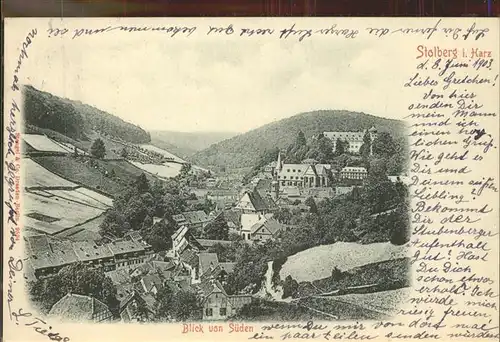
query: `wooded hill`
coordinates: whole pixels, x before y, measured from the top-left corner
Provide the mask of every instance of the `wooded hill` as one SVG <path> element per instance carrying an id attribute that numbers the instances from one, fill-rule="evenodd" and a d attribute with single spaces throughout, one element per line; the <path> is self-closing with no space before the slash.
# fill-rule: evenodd
<path id="1" fill-rule="evenodd" d="M 404 138 L 405 132 L 405 125 L 403 121 L 383 118 L 363 113 L 340 110 L 323 110 L 304 113 L 274 122 L 248 132 L 220 142 L 211 146 L 204 150 L 197 153 L 190 158 L 193 162 L 206 167 L 214 166 L 232 168 L 252 166 L 263 152 L 278 147 L 285 150 L 296 138 L 298 132 L 302 131 L 308 140 L 324 131 L 363 131 L 373 126 L 377 128 L 379 132 L 388 132 L 396 139 Z"/>
<path id="2" fill-rule="evenodd" d="M 207 148 L 211 145 L 232 137 L 239 133 L 225 132 L 186 132 L 164 131 L 151 131 L 151 144 L 168 151 L 183 158 L 188 158 L 197 152 Z"/>
<path id="3" fill-rule="evenodd" d="M 60 97 L 51 94 L 37 89 L 29 85 L 23 86 L 24 104 L 24 118 L 25 124 L 33 125 L 42 128 L 53 130 L 73 139 L 82 140 L 87 140 L 87 134 L 94 131 L 132 143 L 149 143 L 151 139 L 149 133 L 137 126 L 127 122 L 111 114 L 86 104 Z"/>

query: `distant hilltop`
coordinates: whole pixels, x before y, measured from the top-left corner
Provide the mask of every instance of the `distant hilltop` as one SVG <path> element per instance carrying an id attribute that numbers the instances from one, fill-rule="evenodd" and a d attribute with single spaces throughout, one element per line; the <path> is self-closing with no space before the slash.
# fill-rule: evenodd
<path id="1" fill-rule="evenodd" d="M 56 96 L 46 92 L 37 89 L 28 84 L 23 87 L 24 103 L 24 118 L 25 124 L 32 125 L 40 128 L 47 129 L 60 133 L 70 138 L 78 140 L 87 140 L 87 135 L 95 131 L 101 134 L 120 139 L 126 142 L 141 144 L 150 142 L 151 138 L 148 132 L 137 126 L 123 120 L 118 117 L 89 105 L 76 101 Z"/>
<path id="2" fill-rule="evenodd" d="M 229 168 L 251 167 L 263 152 L 277 147 L 283 149 L 290 145 L 296 137 L 298 132 L 302 131 L 308 140 L 324 132 L 362 132 L 376 126 L 378 132 L 389 132 L 395 138 L 403 137 L 405 133 L 405 125 L 403 121 L 383 118 L 363 113 L 340 110 L 321 110 L 299 114 L 261 127 L 220 142 L 209 147 L 193 155 L 191 159 L 199 165 L 208 166 L 223 166 Z"/>

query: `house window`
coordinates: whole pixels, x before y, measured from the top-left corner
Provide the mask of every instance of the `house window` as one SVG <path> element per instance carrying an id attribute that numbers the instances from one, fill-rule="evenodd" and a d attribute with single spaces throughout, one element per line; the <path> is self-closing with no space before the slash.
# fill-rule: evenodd
<path id="1" fill-rule="evenodd" d="M 287 169 L 287 172 L 290 172 L 290 169 Z"/>
<path id="2" fill-rule="evenodd" d="M 206 316 L 212 316 L 213 314 L 213 309 L 211 308 L 207 308 L 205 314 L 206 312 Z"/>
<path id="3" fill-rule="evenodd" d="M 220 316 L 226 316 L 227 313 L 227 309 L 225 308 L 220 308 Z"/>

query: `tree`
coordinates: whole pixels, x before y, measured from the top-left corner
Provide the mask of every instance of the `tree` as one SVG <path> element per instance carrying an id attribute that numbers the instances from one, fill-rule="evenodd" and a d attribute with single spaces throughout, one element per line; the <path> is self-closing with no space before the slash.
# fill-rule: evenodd
<path id="1" fill-rule="evenodd" d="M 143 196 L 136 196 L 131 198 L 124 209 L 123 214 L 127 222 L 129 222 L 131 228 L 135 230 L 140 229 L 146 217 L 149 213 L 148 209 L 150 209 L 143 200 Z M 150 194 L 147 195 L 151 196 Z"/>
<path id="2" fill-rule="evenodd" d="M 162 220 L 148 227 L 143 227 L 141 230 L 141 234 L 144 240 L 149 244 L 150 244 L 155 252 L 163 251 L 171 248 L 172 244 L 171 237 L 178 227 L 175 221 L 171 217 L 167 217 Z"/>
<path id="3" fill-rule="evenodd" d="M 171 304 L 174 294 L 172 290 L 169 286 L 164 286 L 158 290 L 157 295 L 156 293 L 155 310 L 156 314 L 159 318 L 167 321 L 172 319 Z"/>
<path id="4" fill-rule="evenodd" d="M 280 207 L 276 213 L 274 214 L 274 218 L 279 222 L 285 224 L 289 224 L 291 220 L 292 216 L 292 215 L 291 211 L 287 208 L 283 207 Z"/>
<path id="5" fill-rule="evenodd" d="M 130 225 L 125 217 L 118 209 L 112 209 L 107 212 L 105 217 L 103 221 L 99 227 L 99 233 L 104 236 L 111 235 L 117 237 L 122 237 L 125 233 L 131 229 Z"/>
<path id="6" fill-rule="evenodd" d="M 392 156 L 396 151 L 397 150 L 396 145 L 390 133 L 386 132 L 382 132 L 374 139 L 373 144 L 373 153 L 377 155 L 388 157 Z"/>
<path id="7" fill-rule="evenodd" d="M 128 151 L 124 148 L 123 147 L 120 153 L 121 157 L 123 158 L 127 158 L 128 156 Z"/>
<path id="8" fill-rule="evenodd" d="M 298 133 L 296 140 L 296 145 L 299 146 L 305 146 L 307 143 L 304 133 L 300 130 Z"/>
<path id="9" fill-rule="evenodd" d="M 183 177 L 187 176 L 191 170 L 192 168 L 191 164 L 187 163 L 184 163 L 181 168 L 180 172 L 180 176 Z"/>
<path id="10" fill-rule="evenodd" d="M 47 311 L 58 301 L 68 293 L 74 293 L 84 295 L 91 296 L 101 301 L 107 305 L 112 313 L 117 316 L 119 308 L 119 302 L 116 296 L 116 288 L 113 284 L 110 278 L 105 275 L 102 268 L 94 268 L 79 262 L 63 267 L 56 275 L 46 278 L 39 279 L 30 285 L 30 293 L 34 301 L 39 303 L 41 307 Z"/>
<path id="11" fill-rule="evenodd" d="M 140 176 L 138 176 L 135 182 L 135 186 L 137 190 L 140 194 L 151 191 L 150 190 L 149 181 L 148 181 L 146 176 L 143 172 Z"/>
<path id="12" fill-rule="evenodd" d="M 338 281 L 342 279 L 343 275 L 342 271 L 337 267 L 334 267 L 332 271 L 331 278 L 332 280 L 337 282 Z"/>
<path id="13" fill-rule="evenodd" d="M 304 203 L 305 205 L 309 206 L 310 212 L 310 213 L 314 213 L 314 214 L 318 213 L 318 209 L 315 201 L 313 197 L 310 197 L 306 199 Z"/>
<path id="14" fill-rule="evenodd" d="M 293 296 L 297 291 L 299 287 L 299 285 L 297 281 L 293 279 L 289 274 L 285 279 L 283 286 L 283 292 L 282 299 L 288 298 L 289 297 L 293 297 Z"/>
<path id="15" fill-rule="evenodd" d="M 346 153 L 347 146 L 346 145 L 347 143 L 342 140 L 339 137 L 336 141 L 335 148 L 335 155 L 338 156 L 342 155 L 345 153 Z"/>
<path id="16" fill-rule="evenodd" d="M 221 213 L 213 220 L 207 224 L 204 228 L 203 235 L 209 239 L 218 240 L 227 240 L 229 232 L 229 227 L 227 222 L 223 214 Z"/>
<path id="17" fill-rule="evenodd" d="M 172 299 L 170 303 L 171 305 L 170 310 L 172 317 L 177 321 L 193 321 L 200 320 L 202 316 L 202 309 L 196 296 L 193 292 L 184 290 L 179 290 Z"/>
<path id="18" fill-rule="evenodd" d="M 327 163 L 331 163 L 334 157 L 332 143 L 330 139 L 322 135 L 312 143 L 310 148 L 306 156 L 307 158 L 314 159 L 323 164 Z"/>
<path id="19" fill-rule="evenodd" d="M 106 153 L 105 146 L 105 145 L 102 139 L 98 138 L 93 142 L 93 143 L 91 146 L 90 152 L 92 156 L 99 159 L 103 159 Z"/>
<path id="20" fill-rule="evenodd" d="M 363 138 L 363 143 L 360 149 L 360 154 L 365 158 L 366 158 L 370 155 L 371 145 L 372 143 L 370 134 L 368 130 L 366 130 L 364 135 Z"/>

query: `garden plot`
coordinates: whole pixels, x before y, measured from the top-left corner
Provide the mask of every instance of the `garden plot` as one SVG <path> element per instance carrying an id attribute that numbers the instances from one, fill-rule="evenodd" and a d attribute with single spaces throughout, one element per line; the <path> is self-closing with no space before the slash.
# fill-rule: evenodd
<path id="1" fill-rule="evenodd" d="M 31 159 L 27 158 L 23 158 L 22 163 L 22 170 L 24 173 L 23 182 L 24 180 L 24 186 L 28 188 L 35 187 L 61 187 L 74 188 L 78 186 L 78 185 L 67 180 L 54 174 L 35 162 Z"/>
<path id="2" fill-rule="evenodd" d="M 144 164 L 137 162 L 131 161 L 132 164 L 141 169 L 150 173 L 151 174 L 164 179 L 175 177 L 179 174 L 183 164 L 173 163 L 165 163 L 160 165 L 154 164 Z"/>
<path id="3" fill-rule="evenodd" d="M 99 216 L 106 210 L 97 208 L 69 200 L 58 196 L 48 197 L 26 191 L 23 197 L 24 215 L 24 225 L 29 228 L 52 235 L 80 224 Z"/>
<path id="4" fill-rule="evenodd" d="M 306 281 L 311 281 L 324 278 L 331 276 L 332 270 L 336 267 L 342 271 L 346 271 L 358 267 L 369 264 L 406 257 L 408 252 L 408 246 L 395 246 L 388 242 L 381 243 L 365 244 L 338 242 L 333 244 L 314 247 L 303 251 L 289 257 L 283 266 L 280 272 L 281 279 L 285 279 L 289 275 L 299 282 Z"/>
<path id="5" fill-rule="evenodd" d="M 55 152 L 68 153 L 68 150 L 63 147 L 44 135 L 32 134 L 24 134 L 22 137 L 24 141 L 34 149 L 41 152 Z"/>
<path id="6" fill-rule="evenodd" d="M 95 192 L 82 188 L 87 191 L 82 192 L 81 188 L 73 190 L 46 190 L 50 193 L 60 198 L 60 199 L 72 201 L 78 203 L 99 209 L 105 210 L 109 209 L 112 205 L 112 200 Z M 98 197 L 102 197 L 106 199 L 99 201 Z"/>
<path id="7" fill-rule="evenodd" d="M 182 159 L 171 153 L 167 151 L 152 145 L 147 144 L 143 144 L 138 146 L 140 147 L 147 150 L 158 153 L 168 158 L 172 158 L 175 161 L 180 163 L 184 163 L 186 162 Z"/>

